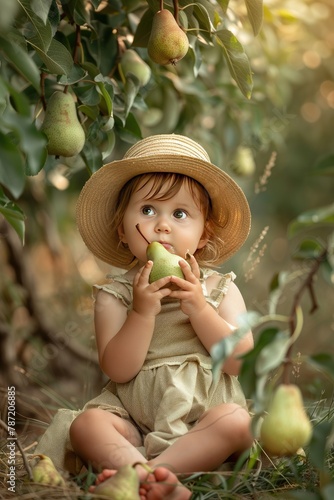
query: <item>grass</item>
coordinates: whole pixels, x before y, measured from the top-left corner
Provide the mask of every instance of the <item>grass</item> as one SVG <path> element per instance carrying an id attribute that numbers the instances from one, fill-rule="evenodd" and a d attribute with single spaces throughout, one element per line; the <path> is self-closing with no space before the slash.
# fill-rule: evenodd
<path id="1" fill-rule="evenodd" d="M 236 464 L 228 470 L 210 473 L 197 473 L 187 477 L 180 477 L 180 481 L 192 491 L 192 500 L 219 499 L 254 499 L 261 500 L 299 498 L 304 500 L 311 499 L 326 499 L 326 496 L 320 496 L 321 477 L 315 468 L 306 457 L 296 456 L 289 458 L 283 458 L 272 461 L 261 452 L 258 457 L 259 449 L 254 448 L 254 453 L 245 461 Z M 88 492 L 88 487 L 95 482 L 95 476 L 92 472 L 88 471 L 73 479 L 66 478 L 64 487 L 47 486 L 34 483 L 28 480 L 28 476 L 20 452 L 16 453 L 15 493 L 9 491 L 7 482 L 8 476 L 8 462 L 7 441 L 3 436 L 0 441 L 0 499 L 14 499 L 18 498 L 22 500 L 47 499 L 92 500 L 99 497 Z M 328 454 L 327 469 L 334 472 L 334 450 Z M 31 451 L 27 445 L 24 449 L 24 453 L 28 458 Z"/>
<path id="2" fill-rule="evenodd" d="M 332 500 L 334 496 L 334 450 L 329 442 L 326 455 L 326 466 L 327 474 L 320 474 L 311 458 L 310 449 L 305 448 L 305 456 L 286 457 L 272 460 L 264 454 L 258 445 L 253 447 L 250 456 L 242 457 L 236 464 L 227 464 L 220 472 L 206 473 L 195 473 L 187 477 L 180 476 L 180 481 L 192 491 L 192 500 L 247 499 L 260 500 L 297 498 L 303 500 Z M 59 405 L 59 398 L 57 394 L 43 386 L 40 396 L 47 394 L 48 398 L 38 401 L 35 393 L 32 397 L 27 389 L 24 394 L 17 392 L 17 402 L 20 410 L 17 414 L 17 422 L 18 442 L 23 453 L 16 446 L 15 461 L 15 493 L 8 489 L 9 457 L 7 427 L 3 420 L 0 429 L 0 499 L 20 499 L 24 500 L 45 499 L 93 500 L 99 496 L 88 492 L 89 486 L 95 482 L 95 474 L 88 470 L 74 478 L 65 477 L 65 487 L 59 487 L 37 484 L 30 481 L 22 456 L 32 465 L 31 459 L 38 439 L 55 410 Z M 323 399 L 308 405 L 307 410 L 315 426 L 325 421 L 332 422 L 334 417 L 334 403 Z M 0 389 L 1 408 L 6 409 L 6 389 Z M 22 414 L 31 415 L 34 407 L 40 419 Z"/>

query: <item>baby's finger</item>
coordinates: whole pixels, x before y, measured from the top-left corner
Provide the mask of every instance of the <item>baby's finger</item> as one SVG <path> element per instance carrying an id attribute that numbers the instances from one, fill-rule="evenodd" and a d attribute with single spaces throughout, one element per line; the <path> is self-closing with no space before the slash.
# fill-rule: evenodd
<path id="1" fill-rule="evenodd" d="M 192 266 L 191 265 L 191 260 L 190 263 L 180 259 L 179 264 L 186 280 L 192 283 L 195 283 L 197 280 L 198 279 L 196 275 L 193 270 Z"/>
<path id="2" fill-rule="evenodd" d="M 200 277 L 200 269 L 197 261 L 194 255 L 192 255 L 188 253 L 188 260 L 191 267 L 193 273 L 198 280 Z"/>
<path id="3" fill-rule="evenodd" d="M 168 275 L 155 281 L 151 283 L 151 286 L 156 290 L 160 289 L 166 286 L 171 280 L 171 276 Z"/>
<path id="4" fill-rule="evenodd" d="M 135 285 L 138 285 L 144 283 L 148 283 L 149 277 L 153 264 L 153 262 L 149 260 L 138 272 L 135 277 L 134 282 Z"/>

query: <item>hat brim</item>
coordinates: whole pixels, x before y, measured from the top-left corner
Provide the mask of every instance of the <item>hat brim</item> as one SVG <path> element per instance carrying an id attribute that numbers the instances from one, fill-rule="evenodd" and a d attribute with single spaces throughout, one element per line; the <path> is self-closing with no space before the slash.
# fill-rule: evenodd
<path id="1" fill-rule="evenodd" d="M 90 177 L 84 186 L 80 194 L 77 205 L 76 214 L 77 225 L 84 242 L 91 252 L 99 259 L 114 266 L 126 269 L 131 268 L 132 255 L 130 251 L 119 244 L 117 228 L 111 228 L 110 223 L 119 192 L 126 182 L 138 175 L 146 173 L 161 172 L 179 173 L 191 177 L 203 185 L 209 194 L 212 202 L 213 215 L 220 227 L 221 236 L 224 242 L 220 249 L 219 255 L 213 265 L 218 265 L 232 256 L 244 243 L 249 233 L 251 217 L 248 203 L 242 190 L 230 176 L 210 162 L 183 155 L 164 154 L 151 156 L 127 158 L 114 161 L 102 167 Z"/>

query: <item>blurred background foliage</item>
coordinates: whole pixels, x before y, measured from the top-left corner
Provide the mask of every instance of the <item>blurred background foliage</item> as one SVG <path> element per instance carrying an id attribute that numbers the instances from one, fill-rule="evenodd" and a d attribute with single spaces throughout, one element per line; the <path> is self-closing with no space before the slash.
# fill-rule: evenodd
<path id="1" fill-rule="evenodd" d="M 79 191 L 90 175 L 104 164 L 121 157 L 132 143 L 151 134 L 175 132 L 191 136 L 206 148 L 213 162 L 228 172 L 243 188 L 249 200 L 253 216 L 252 230 L 248 241 L 240 252 L 223 266 L 223 270 L 234 269 L 249 310 L 268 315 L 274 289 L 280 293 L 277 309 L 288 314 L 303 277 L 309 272 L 309 265 L 326 248 L 327 258 L 314 282 L 318 306 L 311 316 L 308 311 L 313 304 L 309 296 L 303 296 L 301 304 L 305 309 L 302 333 L 297 342 L 293 378 L 310 398 L 331 397 L 334 368 L 330 367 L 329 378 L 303 362 L 303 357 L 324 351 L 333 355 L 333 241 L 329 238 L 334 220 L 333 197 L 334 148 L 333 143 L 334 91 L 334 7 L 331 0 L 265 0 L 219 0 L 179 1 L 179 18 L 188 35 L 190 47 L 186 56 L 175 65 L 160 66 L 149 60 L 146 47 L 154 13 L 160 8 L 158 0 L 0 0 L 0 215 L 0 318 L 1 372 L 5 386 L 15 384 L 20 392 L 20 414 L 40 422 L 49 422 L 55 408 L 63 405 L 77 407 L 100 389 L 104 379 L 97 366 L 92 319 L 91 284 L 103 280 L 110 269 L 87 252 L 75 228 L 75 205 Z M 81 154 L 70 158 L 47 156 L 46 137 L 39 131 L 51 93 L 66 87 L 73 93 L 81 122 L 86 134 L 86 142 Z M 152 73 L 148 83 L 142 86 L 135 74 L 122 72 L 121 57 L 130 48 L 135 49 Z M 280 278 L 285 271 L 298 277 L 285 288 Z M 308 252 L 299 250 L 299 260 L 292 259 L 306 237 L 310 243 Z M 166 0 L 164 7 L 173 10 L 173 1 Z"/>

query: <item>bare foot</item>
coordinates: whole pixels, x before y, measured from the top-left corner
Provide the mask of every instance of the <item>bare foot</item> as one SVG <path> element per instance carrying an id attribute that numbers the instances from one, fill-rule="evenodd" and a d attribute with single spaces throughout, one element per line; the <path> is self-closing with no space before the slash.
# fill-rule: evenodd
<path id="1" fill-rule="evenodd" d="M 140 493 L 141 500 L 188 500 L 191 496 L 191 492 L 179 482 L 175 474 L 165 467 L 157 467 L 147 479 L 148 480 L 141 482 Z"/>
<path id="2" fill-rule="evenodd" d="M 102 472 L 97 475 L 97 479 L 96 480 L 95 485 L 90 486 L 89 489 L 90 492 L 93 492 L 96 486 L 100 484 L 109 478 L 117 473 L 117 470 L 104 469 Z"/>
<path id="3" fill-rule="evenodd" d="M 140 472 L 139 474 L 141 482 L 139 493 L 141 500 L 188 500 L 191 496 L 191 492 L 179 482 L 175 474 L 165 467 L 157 467 L 153 472 L 147 475 L 147 471 Z M 104 469 L 97 477 L 95 485 L 90 487 L 88 491 L 93 492 L 96 485 L 100 484 L 117 473 L 117 470 Z"/>

